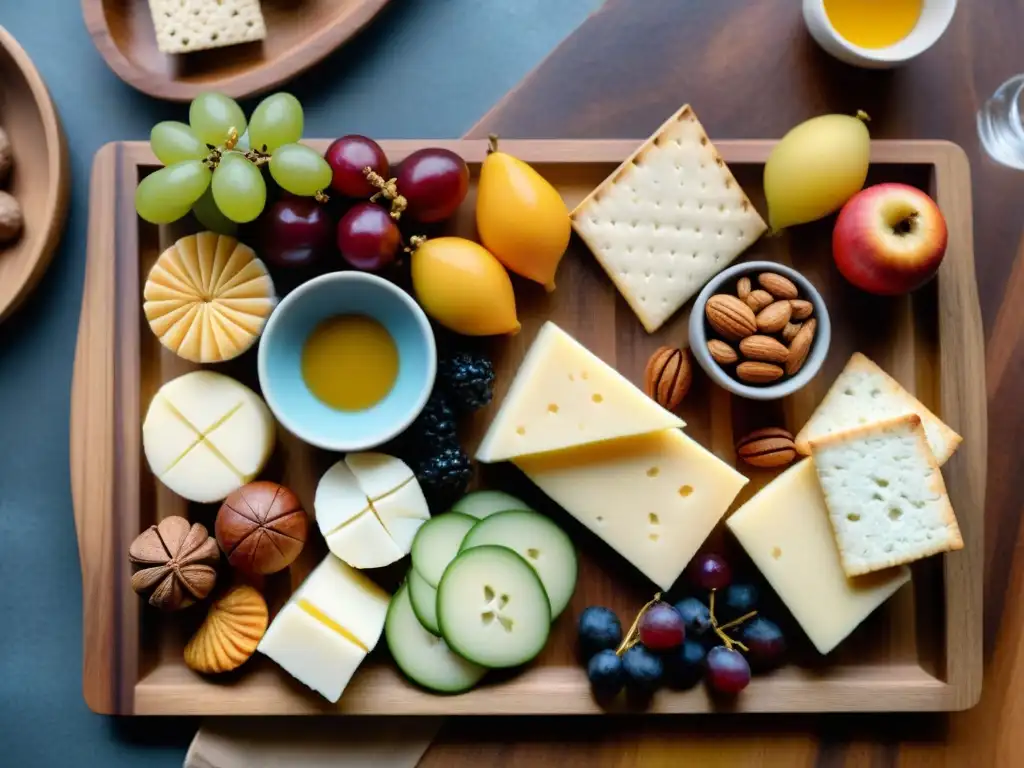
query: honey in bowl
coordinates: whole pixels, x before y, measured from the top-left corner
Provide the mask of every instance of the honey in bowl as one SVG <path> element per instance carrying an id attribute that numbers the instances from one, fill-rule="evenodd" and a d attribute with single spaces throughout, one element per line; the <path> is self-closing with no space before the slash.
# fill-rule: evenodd
<path id="1" fill-rule="evenodd" d="M 398 376 L 399 358 L 396 343 L 387 330 L 379 321 L 365 315 L 351 314 L 328 318 L 316 326 L 306 341 L 303 349 L 301 368 L 304 381 L 314 396 L 329 407 L 343 411 L 358 411 L 368 409 L 380 402 L 390 393 Z"/>
<path id="2" fill-rule="evenodd" d="M 908 36 L 916 26 L 921 15 L 924 0 L 824 0 L 824 8 L 830 22 L 837 33 L 851 44 L 866 49 L 880 49 L 894 45 Z"/>

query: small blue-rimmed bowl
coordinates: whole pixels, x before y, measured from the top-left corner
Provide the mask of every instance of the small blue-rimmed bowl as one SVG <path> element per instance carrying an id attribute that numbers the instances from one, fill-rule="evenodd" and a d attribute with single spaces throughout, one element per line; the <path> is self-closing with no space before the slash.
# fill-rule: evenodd
<path id="1" fill-rule="evenodd" d="M 382 444 L 406 429 L 422 410 L 433 388 L 437 364 L 435 339 L 427 317 L 417 303 L 402 289 L 377 276 L 360 272 L 338 272 L 320 276 L 296 288 L 277 306 L 264 329 L 258 351 L 258 376 L 263 395 L 272 412 L 283 427 L 304 441 L 324 449 L 342 452 L 363 450 Z M 315 397 L 303 379 L 300 363 L 307 338 L 321 321 L 344 314 L 357 314 L 371 317 L 383 325 L 395 341 L 399 358 L 398 376 L 389 394 L 380 402 L 368 409 L 350 412 L 333 409 Z"/>

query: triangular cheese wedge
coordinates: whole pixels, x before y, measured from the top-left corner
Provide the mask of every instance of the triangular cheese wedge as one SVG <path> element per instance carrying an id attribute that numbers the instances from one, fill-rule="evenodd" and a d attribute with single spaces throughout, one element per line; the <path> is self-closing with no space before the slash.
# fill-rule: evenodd
<path id="1" fill-rule="evenodd" d="M 475 456 L 480 462 L 494 462 L 672 428 L 685 426 L 683 421 L 657 404 L 615 370 L 601 360 L 552 322 L 548 322 L 542 328 L 524 359 L 502 404 Z"/>

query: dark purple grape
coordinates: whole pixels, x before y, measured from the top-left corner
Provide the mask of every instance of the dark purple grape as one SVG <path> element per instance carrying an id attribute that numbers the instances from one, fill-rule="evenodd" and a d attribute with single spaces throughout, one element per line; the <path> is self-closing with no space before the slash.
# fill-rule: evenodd
<path id="1" fill-rule="evenodd" d="M 311 198 L 288 197 L 281 199 L 269 206 L 260 217 L 261 257 L 272 266 L 283 268 L 297 268 L 311 266 L 331 249 L 334 225 L 323 206 Z"/>
<path id="2" fill-rule="evenodd" d="M 742 625 L 739 638 L 748 649 L 747 657 L 752 668 L 759 671 L 767 670 L 776 666 L 782 661 L 787 648 L 785 639 L 779 627 L 773 622 L 761 616 L 757 616 Z"/>
<path id="3" fill-rule="evenodd" d="M 676 609 L 682 617 L 687 637 L 695 639 L 705 636 L 711 628 L 710 614 L 708 606 L 697 598 L 688 597 L 675 604 Z"/>
<path id="4" fill-rule="evenodd" d="M 685 632 L 683 619 L 673 606 L 667 603 L 659 601 L 650 606 L 642 615 L 639 625 L 639 638 L 645 647 L 654 651 L 667 651 L 678 647 L 685 638 Z"/>
<path id="5" fill-rule="evenodd" d="M 725 589 L 731 581 L 731 568 L 721 555 L 710 553 L 698 555 L 691 564 L 689 569 L 691 579 L 698 588 L 709 591 Z"/>
<path id="6" fill-rule="evenodd" d="M 705 663 L 706 651 L 704 645 L 696 640 L 686 639 L 679 649 L 668 655 L 664 659 L 666 680 L 669 685 L 676 688 L 689 688 L 696 684 L 705 674 Z"/>
<path id="7" fill-rule="evenodd" d="M 370 198 L 378 189 L 367 180 L 364 170 L 367 166 L 386 180 L 390 172 L 389 164 L 386 156 L 379 144 L 367 137 L 358 135 L 348 135 L 335 140 L 328 148 L 325 157 L 333 172 L 331 188 L 345 196 L 357 198 Z"/>
<path id="8" fill-rule="evenodd" d="M 726 694 L 736 694 L 743 690 L 749 683 L 751 675 L 750 667 L 747 661 L 739 651 L 722 646 L 716 646 L 707 653 L 706 660 L 706 679 L 710 687 L 715 691 Z"/>
<path id="9" fill-rule="evenodd" d="M 337 230 L 337 245 L 343 257 L 351 266 L 361 270 L 372 271 L 378 270 L 393 262 L 397 254 L 401 241 L 401 236 L 395 221 L 385 209 L 375 203 L 365 202 L 354 205 L 340 220 Z"/>
<path id="10" fill-rule="evenodd" d="M 396 174 L 398 192 L 407 200 L 406 215 L 422 223 L 432 223 L 450 218 L 456 211 L 468 192 L 469 182 L 469 170 L 464 160 L 454 152 L 439 148 L 425 148 L 411 154 L 401 162 Z"/>
<path id="11" fill-rule="evenodd" d="M 716 616 L 721 623 L 738 618 L 756 609 L 759 596 L 757 588 L 749 584 L 730 584 L 723 592 L 716 597 Z"/>
<path id="12" fill-rule="evenodd" d="M 664 666 L 661 658 L 653 653 L 642 645 L 635 645 L 627 650 L 621 657 L 628 685 L 632 690 L 645 693 L 654 693 L 662 684 L 664 672 Z"/>
<path id="13" fill-rule="evenodd" d="M 578 623 L 578 630 L 581 653 L 584 659 L 589 659 L 594 655 L 603 650 L 615 650 L 622 641 L 622 630 L 620 622 L 615 613 L 606 607 L 596 606 L 587 607 L 581 614 Z"/>
<path id="14" fill-rule="evenodd" d="M 622 690 L 626 681 L 626 676 L 622 661 L 615 651 L 610 649 L 605 649 L 593 656 L 588 663 L 587 667 L 588 677 L 595 693 L 600 696 L 614 696 Z"/>

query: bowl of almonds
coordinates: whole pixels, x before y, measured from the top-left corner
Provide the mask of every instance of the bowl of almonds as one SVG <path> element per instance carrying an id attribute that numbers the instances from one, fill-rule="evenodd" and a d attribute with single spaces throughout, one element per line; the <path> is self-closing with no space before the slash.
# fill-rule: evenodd
<path id="1" fill-rule="evenodd" d="M 696 299 L 689 321 L 690 349 L 698 364 L 716 384 L 739 396 L 757 400 L 775 400 L 796 392 L 816 375 L 826 356 L 830 342 L 831 328 L 826 306 L 820 294 L 809 281 L 793 269 L 774 262 L 756 261 L 734 265 L 720 273 L 706 285 Z"/>

